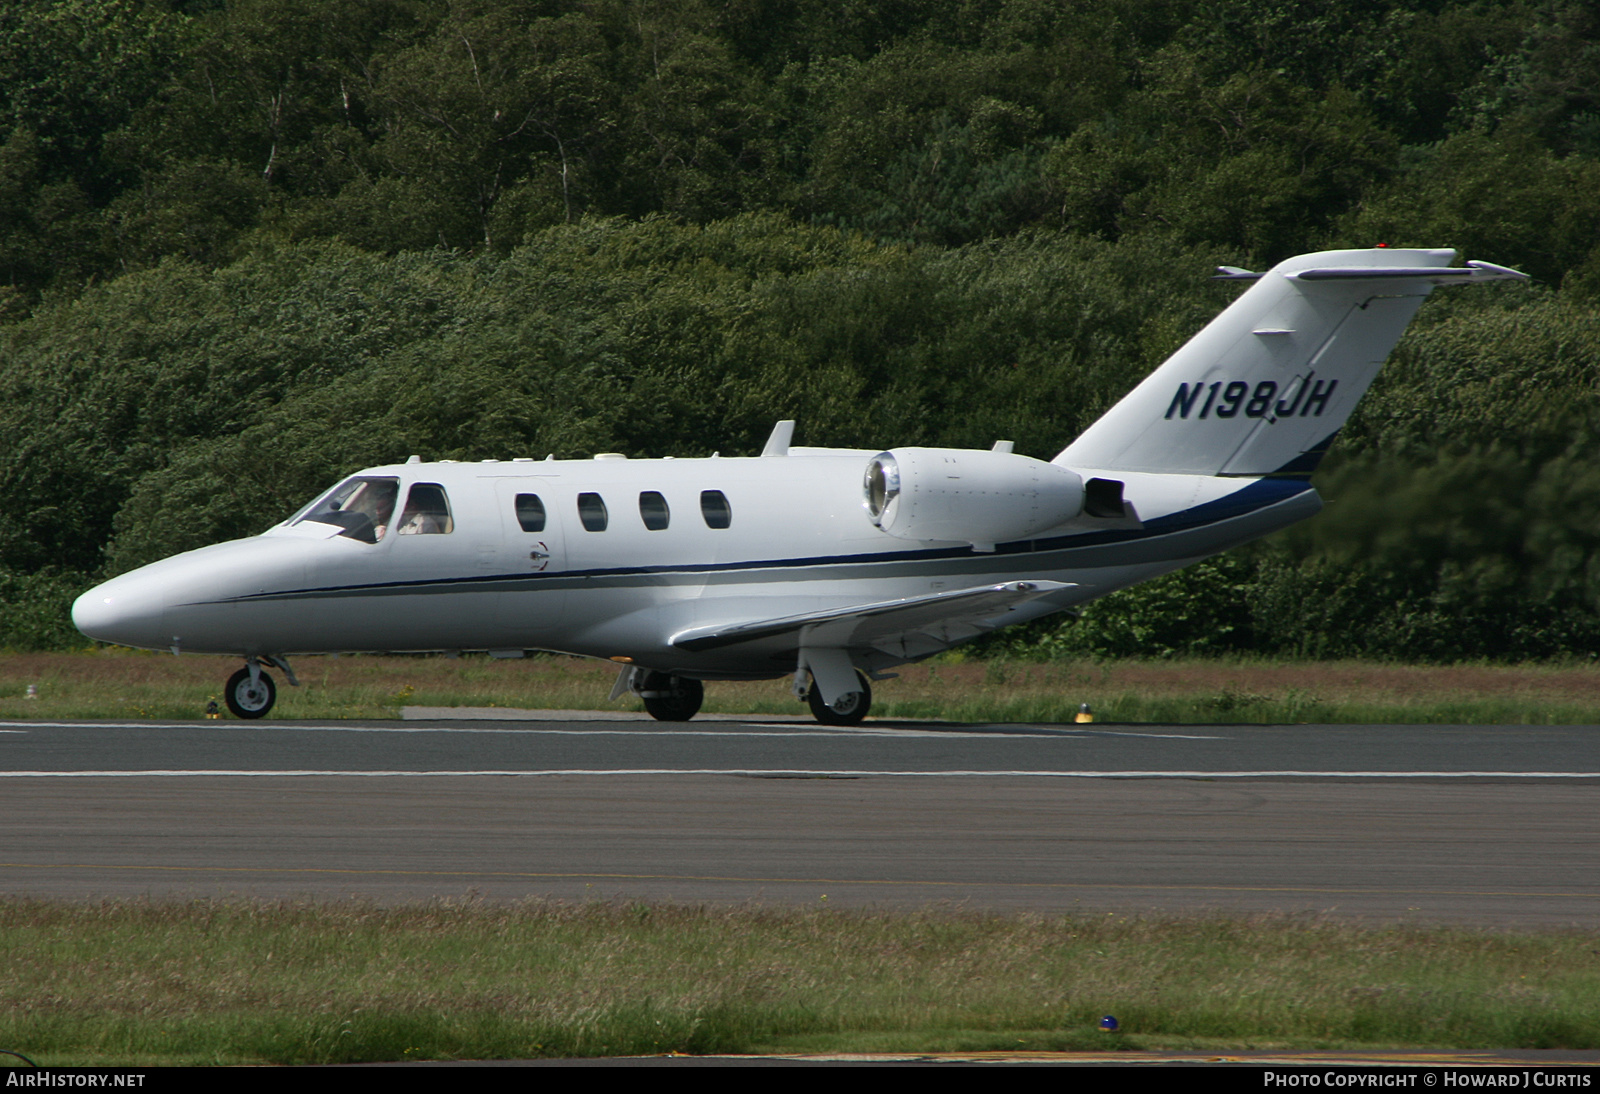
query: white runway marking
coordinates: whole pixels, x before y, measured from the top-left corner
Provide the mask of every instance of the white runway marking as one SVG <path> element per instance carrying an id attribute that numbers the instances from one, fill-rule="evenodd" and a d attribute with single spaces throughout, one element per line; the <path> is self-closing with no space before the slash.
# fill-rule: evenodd
<path id="1" fill-rule="evenodd" d="M 243 731 L 258 730 L 368 734 L 457 734 L 651 737 L 790 737 L 805 738 L 828 737 L 919 738 L 976 738 L 1015 737 L 1071 739 L 1110 736 L 1156 739 L 1225 740 L 1224 736 L 1068 728 L 1040 731 L 998 724 L 985 731 L 924 729 L 903 729 L 885 726 L 839 727 L 809 726 L 796 729 L 794 723 L 743 722 L 743 729 L 613 729 L 493 728 L 314 725 L 275 723 L 211 723 L 59 722 L 10 723 L 0 722 L 0 726 L 27 726 L 31 728 L 122 729 L 158 730 L 212 728 Z M 22 730 L 0 730 L 0 732 L 26 732 Z"/>
<path id="2" fill-rule="evenodd" d="M 950 778 L 987 778 L 1176 779 L 1199 780 L 1286 778 L 1331 779 L 1600 779 L 1600 771 L 1574 772 L 1478 771 L 1319 771 L 1297 770 L 1225 771 L 1186 770 L 990 770 L 748 769 L 622 768 L 616 769 L 528 769 L 446 770 L 190 769 L 31 771 L 0 771 L 0 778 L 259 777 L 336 777 L 387 778 L 610 776 L 722 775 L 779 778 L 860 778 L 883 777 Z"/>

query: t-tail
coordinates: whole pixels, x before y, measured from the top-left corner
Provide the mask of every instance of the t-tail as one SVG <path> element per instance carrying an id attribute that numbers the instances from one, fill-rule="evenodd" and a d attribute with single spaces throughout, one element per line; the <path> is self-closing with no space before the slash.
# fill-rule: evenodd
<path id="1" fill-rule="evenodd" d="M 1371 249 L 1322 252 L 1287 259 L 1263 275 L 1223 266 L 1222 278 L 1256 283 L 1055 458 L 1056 464 L 1094 470 L 1229 476 L 1307 476 L 1314 470 L 1427 295 L 1437 286 L 1526 277 L 1521 273 L 1479 261 L 1453 268 L 1454 250 Z"/>

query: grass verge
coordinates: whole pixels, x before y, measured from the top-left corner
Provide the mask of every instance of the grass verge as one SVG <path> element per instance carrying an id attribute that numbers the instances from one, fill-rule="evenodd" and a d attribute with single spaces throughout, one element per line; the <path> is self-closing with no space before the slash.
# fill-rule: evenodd
<path id="1" fill-rule="evenodd" d="M 1281 662 L 1238 660 L 1059 662 L 967 661 L 950 654 L 929 663 L 902 667 L 899 678 L 875 683 L 874 717 L 974 721 L 1071 722 L 1083 702 L 1090 702 L 1098 721 L 1146 723 L 1302 723 L 1600 724 L 1600 666 L 1591 664 L 1414 666 L 1351 662 Z M 279 677 L 279 701 L 271 717 L 292 719 L 393 718 L 406 705 L 639 710 L 638 701 L 607 702 L 616 667 L 585 659 L 551 656 L 499 661 L 484 657 L 347 656 L 300 658 L 294 664 L 305 686 L 292 689 Z M 232 659 L 99 649 L 77 653 L 0 653 L 0 719 L 107 718 L 190 719 L 202 717 L 208 700 L 220 703 L 223 680 L 237 667 Z M 744 714 L 804 714 L 783 680 L 708 684 L 705 711 Z"/>
<path id="2" fill-rule="evenodd" d="M 681 1053 L 1095 1049 L 1600 1048 L 1600 935 L 1593 931 L 1518 933 L 1417 926 L 1374 927 L 1297 917 L 999 916 L 940 909 L 901 913 L 759 907 L 711 908 L 652 904 L 440 903 L 386 909 L 357 903 L 117 902 L 86 905 L 13 899 L 0 901 L 0 1044 L 49 1065 L 296 1063 Z M 1125 1030 L 1114 1038 L 1096 1029 L 1109 1012 Z"/>

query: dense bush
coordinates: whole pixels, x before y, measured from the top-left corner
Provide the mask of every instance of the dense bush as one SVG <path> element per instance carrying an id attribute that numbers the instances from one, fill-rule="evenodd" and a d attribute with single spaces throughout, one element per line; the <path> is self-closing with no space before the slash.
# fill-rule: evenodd
<path id="1" fill-rule="evenodd" d="M 1586 3 L 1301 0 L 1072 3 L 1008 0 L 956 5 L 525 0 L 292 0 L 19 0 L 0 10 L 0 351 L 1 645 L 74 642 L 59 612 L 68 586 L 273 522 L 342 472 L 378 461 L 622 450 L 642 456 L 755 450 L 775 418 L 797 417 L 805 444 L 1017 444 L 1049 457 L 1232 298 L 1203 279 L 1212 263 L 1264 265 L 1299 250 L 1369 244 L 1452 246 L 1530 271 L 1543 283 L 1440 295 L 1424 309 L 1318 478 L 1328 512 L 1272 542 L 1093 604 L 1078 623 L 1029 629 L 1042 651 L 1123 655 L 1255 650 L 1433 659 L 1540 656 L 1589 650 L 1600 618 L 1595 442 L 1600 431 L 1600 20 Z"/>

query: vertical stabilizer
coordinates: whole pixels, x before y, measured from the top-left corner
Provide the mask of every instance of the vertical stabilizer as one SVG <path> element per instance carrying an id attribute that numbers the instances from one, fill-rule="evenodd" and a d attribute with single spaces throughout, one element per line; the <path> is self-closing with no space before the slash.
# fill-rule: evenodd
<path id="1" fill-rule="evenodd" d="M 1450 268 L 1454 250 L 1372 249 L 1315 253 L 1290 259 L 1277 265 L 1054 459 L 1056 464 L 1098 470 L 1215 475 L 1309 475 L 1358 402 L 1426 296 L 1438 285 L 1525 276 L 1484 262 Z"/>

